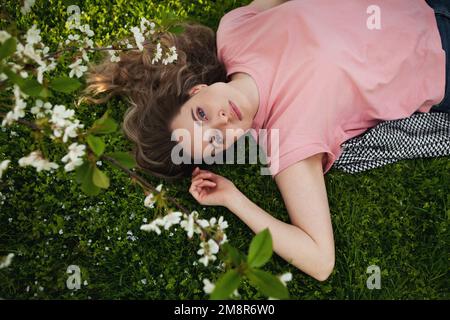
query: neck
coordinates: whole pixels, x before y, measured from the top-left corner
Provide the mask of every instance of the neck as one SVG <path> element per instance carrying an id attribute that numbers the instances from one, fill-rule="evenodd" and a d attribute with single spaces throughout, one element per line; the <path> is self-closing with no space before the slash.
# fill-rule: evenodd
<path id="1" fill-rule="evenodd" d="M 248 106 L 247 110 L 252 119 L 255 117 L 259 107 L 259 94 L 257 86 L 255 82 L 251 76 L 245 73 L 238 72 L 231 75 L 231 81 L 227 84 L 231 85 L 237 89 L 245 96 L 248 101 Z"/>

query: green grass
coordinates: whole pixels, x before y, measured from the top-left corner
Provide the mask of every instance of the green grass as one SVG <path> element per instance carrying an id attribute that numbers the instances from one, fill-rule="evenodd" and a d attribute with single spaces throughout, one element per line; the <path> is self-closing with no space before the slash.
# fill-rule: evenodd
<path id="1" fill-rule="evenodd" d="M 73 174 L 60 170 L 55 174 L 37 173 L 35 168 L 18 168 L 17 160 L 32 150 L 29 129 L 16 126 L 0 132 L 0 160 L 11 159 L 13 163 L 0 182 L 0 255 L 12 252 L 17 254 L 10 267 L 0 270 L 0 298 L 11 299 L 198 299 L 204 299 L 202 278 L 215 281 L 221 270 L 192 264 L 197 260 L 198 240 L 188 240 L 183 230 L 163 232 L 160 236 L 139 230 L 143 218 L 152 219 L 156 213 L 143 206 L 144 193 L 124 173 L 106 164 L 101 165 L 111 176 L 111 188 L 92 198 L 81 193 Z M 320 283 L 295 268 L 276 255 L 264 268 L 275 274 L 291 271 L 294 279 L 287 285 L 293 299 L 449 299 L 450 287 L 450 167 L 449 156 L 444 158 L 407 160 L 358 174 L 352 175 L 333 169 L 325 176 L 336 244 L 336 268 L 327 282 Z M 171 8 L 180 16 L 193 18 L 215 29 L 223 13 L 250 1 L 160 1 L 156 2 L 92 0 L 77 2 L 90 18 L 90 24 L 97 42 L 101 40 L 106 44 L 125 24 L 137 26 L 140 16 L 155 17 L 165 8 Z M 216 172 L 229 178 L 253 201 L 274 216 L 288 223 L 289 217 L 277 187 L 270 176 L 259 175 L 259 165 L 227 165 L 214 167 Z M 43 41 L 55 47 L 59 35 L 67 35 L 63 25 L 67 17 L 62 1 L 38 1 L 29 15 L 23 17 L 15 6 L 16 1 L 9 1 L 5 8 L 14 16 L 21 30 L 26 30 L 35 22 L 43 32 Z M 245 224 L 223 207 L 201 207 L 188 192 L 190 180 L 174 184 L 165 184 L 170 194 L 191 210 L 197 209 L 205 218 L 223 215 L 230 225 L 227 232 L 231 244 L 243 250 L 247 249 L 253 234 Z M 89 283 L 74 293 L 66 288 L 67 267 L 72 264 L 80 266 L 83 280 Z M 103 113 L 107 107 L 82 105 L 76 112 L 78 118 L 88 125 Z M 368 290 L 366 286 L 367 267 L 374 264 L 381 268 L 381 289 Z M 120 133 L 109 136 L 107 151 L 128 149 L 130 145 Z M 247 282 L 238 289 L 243 299 L 264 299 Z M 114 117 L 119 121 L 127 106 L 116 99 L 108 104 L 114 108 Z M 61 95 L 56 101 L 71 107 L 75 96 Z M 65 151 L 48 146 L 51 159 L 60 159 Z M 135 242 L 126 237 L 129 230 L 138 238 Z M 164 181 L 149 177 L 154 186 Z"/>

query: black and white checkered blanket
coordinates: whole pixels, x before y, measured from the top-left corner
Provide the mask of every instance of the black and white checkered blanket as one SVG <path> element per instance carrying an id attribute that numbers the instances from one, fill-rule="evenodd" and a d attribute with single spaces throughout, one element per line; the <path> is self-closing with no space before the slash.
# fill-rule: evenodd
<path id="1" fill-rule="evenodd" d="M 425 113 L 417 112 L 407 118 L 384 121 L 360 135 L 352 138 L 346 141 L 342 144 L 343 150 L 342 154 L 333 164 L 333 168 L 339 169 L 349 173 L 356 173 L 379 167 L 405 159 L 445 156 L 450 155 L 450 113 L 442 112 L 433 112 Z"/>

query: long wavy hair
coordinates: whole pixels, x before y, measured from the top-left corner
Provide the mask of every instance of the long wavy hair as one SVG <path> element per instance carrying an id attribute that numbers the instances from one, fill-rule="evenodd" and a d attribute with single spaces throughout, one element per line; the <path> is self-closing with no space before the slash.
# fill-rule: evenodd
<path id="1" fill-rule="evenodd" d="M 184 28 L 183 33 L 175 34 L 167 32 L 162 34 L 159 40 L 163 48 L 169 48 L 175 45 L 178 56 L 176 62 L 165 65 L 160 62 L 152 64 L 153 55 L 157 46 L 149 41 L 144 42 L 144 51 L 132 50 L 120 53 L 120 62 L 111 62 L 108 55 L 98 65 L 90 65 L 87 74 L 87 86 L 83 93 L 83 99 L 96 103 L 104 103 L 112 97 L 118 95 L 127 99 L 129 106 L 124 115 L 122 129 L 128 139 L 134 143 L 133 151 L 137 164 L 143 171 L 166 180 L 174 180 L 185 177 L 190 176 L 195 164 L 174 164 L 171 159 L 171 152 L 177 142 L 171 140 L 170 124 L 181 108 L 190 99 L 189 90 L 196 85 L 227 81 L 225 65 L 217 58 L 216 35 L 212 29 L 193 21 L 185 21 L 179 24 Z M 99 94 L 103 97 L 96 98 Z"/>

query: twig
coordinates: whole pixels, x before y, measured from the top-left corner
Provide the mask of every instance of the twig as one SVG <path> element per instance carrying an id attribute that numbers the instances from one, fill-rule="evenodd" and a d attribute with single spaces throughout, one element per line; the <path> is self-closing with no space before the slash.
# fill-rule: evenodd
<path id="1" fill-rule="evenodd" d="M 131 177 L 136 180 L 140 183 L 146 188 L 154 192 L 157 190 L 151 185 L 143 178 L 134 172 L 120 164 L 119 162 L 110 156 L 102 155 L 100 159 L 111 163 L 125 172 Z M 190 211 L 185 207 L 179 203 L 176 199 L 170 196 L 165 195 L 165 198 L 171 202 L 179 211 L 183 212 L 188 215 Z M 34 123 L 30 121 L 24 119 L 18 118 L 17 122 L 22 124 L 32 129 L 37 131 L 41 131 L 41 128 Z M 195 221 L 196 225 L 201 229 L 203 237 L 208 236 L 220 246 L 220 243 L 206 230 Z M 5 117 L 6 114 L 0 112 L 0 117 Z"/>
<path id="2" fill-rule="evenodd" d="M 105 51 L 109 50 L 122 51 L 136 50 L 140 48 L 136 47 L 128 48 L 116 48 L 110 47 L 112 48 L 107 47 L 87 48 L 82 48 L 71 46 L 63 49 L 61 49 L 52 53 L 50 53 L 43 57 L 45 59 L 47 59 L 57 55 L 63 52 L 68 51 L 81 50 L 79 49 L 94 51 Z"/>
<path id="3" fill-rule="evenodd" d="M 32 129 L 33 130 L 37 131 L 41 131 L 41 128 L 39 126 L 32 122 L 21 118 L 17 119 L 19 120 L 14 120 Z M 6 114 L 2 112 L 0 112 L 0 117 L 5 118 L 6 116 Z"/>

